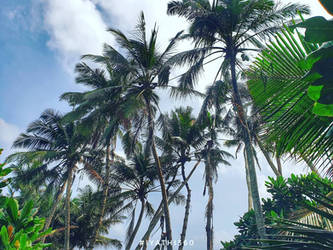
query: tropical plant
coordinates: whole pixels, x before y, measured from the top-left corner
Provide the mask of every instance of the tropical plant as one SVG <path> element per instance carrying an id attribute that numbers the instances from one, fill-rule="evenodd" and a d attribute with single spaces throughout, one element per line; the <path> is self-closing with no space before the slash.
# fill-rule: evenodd
<path id="1" fill-rule="evenodd" d="M 313 43 L 323 43 L 321 47 L 310 55 L 305 61 L 311 65 L 310 73 L 303 79 L 310 83 L 307 93 L 310 99 L 311 99 L 315 102 L 312 111 L 315 115 L 333 117 L 333 105 L 332 98 L 333 92 L 332 81 L 333 75 L 330 66 L 333 60 L 333 38 L 332 34 L 333 30 L 333 20 L 327 20 L 323 17 L 317 15 L 316 17 L 312 17 L 294 26 L 297 27 L 306 28 L 304 40 Z M 319 0 L 328 13 L 333 14 L 333 7 L 332 3 L 326 0 Z"/>
<path id="2" fill-rule="evenodd" d="M 204 196 L 208 188 L 208 200 L 206 210 L 206 223 L 207 249 L 213 249 L 213 202 L 214 194 L 213 183 L 217 180 L 218 174 L 218 166 L 221 164 L 226 165 L 230 165 L 226 158 L 233 156 L 226 151 L 222 150 L 218 139 L 218 135 L 221 119 L 218 115 L 212 115 L 208 112 L 207 115 L 202 121 L 205 126 L 205 137 L 207 138 L 205 146 L 203 150 L 199 153 L 200 157 L 204 160 L 205 165 L 205 169 L 204 174 L 205 178 L 204 193 L 203 191 Z"/>
<path id="3" fill-rule="evenodd" d="M 135 36 L 128 37 L 120 31 L 115 29 L 108 29 L 115 36 L 117 44 L 123 52 L 119 52 L 109 45 L 105 46 L 104 56 L 89 55 L 85 56 L 107 67 L 111 70 L 121 75 L 123 86 L 122 98 L 131 102 L 136 101 L 135 114 L 132 118 L 135 122 L 133 126 L 134 130 L 133 134 L 139 136 L 142 129 L 147 129 L 148 135 L 146 139 L 145 148 L 146 156 L 151 150 L 155 161 L 161 187 L 162 198 L 164 206 L 163 210 L 165 214 L 167 233 L 167 239 L 172 241 L 171 225 L 169 212 L 168 201 L 161 163 L 156 148 L 154 134 L 154 130 L 155 124 L 154 119 L 156 111 L 158 108 L 158 96 L 156 93 L 156 88 L 162 88 L 167 87 L 170 73 L 170 67 L 166 60 L 172 55 L 175 46 L 175 42 L 181 33 L 178 33 L 171 41 L 163 52 L 157 51 L 157 31 L 156 26 L 152 31 L 150 38 L 147 40 L 144 15 L 142 13 L 135 31 Z M 169 246 L 169 249 L 173 247 Z"/>
<path id="4" fill-rule="evenodd" d="M 205 117 L 208 112 L 215 112 L 215 117 L 219 117 L 220 128 L 220 132 L 228 136 L 228 139 L 220 139 L 225 140 L 224 145 L 228 147 L 236 147 L 235 155 L 236 159 L 239 152 L 243 147 L 244 141 L 242 130 L 242 126 L 237 116 L 232 108 L 232 98 L 231 87 L 228 80 L 224 81 L 218 81 L 215 82 L 207 88 L 206 93 L 199 116 L 199 120 Z M 251 99 L 247 90 L 242 85 L 240 88 L 240 94 L 245 107 L 251 110 L 250 115 L 247 115 L 248 126 L 251 137 L 253 154 L 259 169 L 260 167 L 256 152 L 255 146 L 258 146 L 264 155 L 272 170 L 278 176 L 282 174 L 272 161 L 271 157 L 262 140 L 259 136 L 261 121 L 260 116 L 256 115 L 255 109 L 251 104 Z M 245 161 L 246 178 L 248 189 L 248 205 L 249 209 L 253 208 L 252 196 L 250 188 L 250 181 L 247 161 Z M 244 158 L 246 160 L 246 152 L 244 148 L 243 152 Z"/>
<path id="5" fill-rule="evenodd" d="M 277 244 L 279 240 L 284 244 L 287 242 L 281 240 L 288 240 L 291 245 L 281 245 L 281 247 L 290 247 L 307 246 L 297 240 L 313 241 L 313 236 L 318 236 L 318 243 L 333 230 L 332 221 L 333 217 L 332 202 L 333 185 L 332 181 L 327 178 L 322 178 L 314 173 L 297 176 L 293 175 L 287 179 L 280 176 L 275 179 L 270 177 L 266 184 L 267 191 L 271 194 L 271 198 L 263 199 L 263 208 L 265 215 L 265 221 L 267 229 L 268 239 L 263 241 L 272 244 L 271 248 Z M 258 246 L 261 241 L 255 241 L 258 237 L 253 211 L 249 211 L 235 224 L 240 234 L 235 236 L 235 240 L 228 242 L 223 242 L 224 249 L 254 248 Z M 304 230 L 308 232 L 304 236 L 305 238 L 299 238 Z M 306 236 L 310 234 L 310 231 L 315 233 L 307 239 Z M 310 246 L 313 243 L 306 243 Z"/>
<path id="6" fill-rule="evenodd" d="M 257 105 L 266 125 L 265 130 L 267 131 L 266 138 L 267 143 L 276 145 L 276 154 L 290 153 L 300 160 L 304 160 L 312 165 L 324 168 L 331 166 L 333 138 L 331 134 L 333 123 L 332 117 L 322 117 L 316 116 L 312 113 L 312 109 L 314 102 L 307 93 L 312 76 L 311 69 L 316 59 L 312 55 L 316 54 L 319 47 L 317 44 L 306 42 L 304 36 L 296 30 L 293 34 L 287 26 L 282 32 L 277 34 L 275 42 L 271 42 L 265 50 L 264 49 L 251 67 L 248 75 L 250 80 L 248 82 L 249 89 L 255 103 Z"/>
<path id="7" fill-rule="evenodd" d="M 94 192 L 91 186 L 86 185 L 84 188 L 80 188 L 78 196 L 71 200 L 71 223 L 70 246 L 71 249 L 76 248 L 83 248 L 85 249 L 89 247 L 92 239 L 96 236 L 91 233 L 96 226 L 96 220 L 99 219 L 100 213 L 100 201 L 103 196 L 103 190 L 95 191 Z M 105 235 L 110 233 L 109 229 L 113 225 L 121 222 L 125 219 L 124 212 L 122 209 L 123 203 L 115 197 L 120 193 L 119 187 L 114 187 L 108 197 L 104 215 L 102 221 L 102 225 L 93 246 L 112 247 L 120 249 L 122 245 L 119 240 L 110 238 Z M 57 210 L 55 218 L 52 226 L 57 230 L 50 238 L 53 244 L 52 249 L 57 249 L 62 248 L 64 237 L 63 232 L 65 225 L 64 216 L 64 211 L 61 207 L 65 200 L 62 200 L 60 205 Z"/>
<path id="8" fill-rule="evenodd" d="M 42 249 L 51 245 L 52 244 L 44 244 L 40 242 L 36 242 L 46 235 L 51 234 L 52 230 L 51 228 L 41 233 L 44 225 L 44 219 L 35 216 L 37 209 L 33 209 L 33 201 L 31 200 L 24 205 L 23 209 L 19 210 L 18 202 L 13 198 L 8 198 L 1 195 L 1 189 L 7 186 L 10 181 L 9 178 L 2 180 L 13 170 L 10 168 L 4 168 L 5 164 L 1 163 L 0 167 L 0 223 L 1 227 L 0 232 L 0 248 L 5 250 L 20 249 Z M 2 149 L 0 149 L 0 154 L 2 153 Z"/>
<path id="9" fill-rule="evenodd" d="M 124 204 L 124 206 L 127 210 L 131 210 L 130 215 L 130 223 L 127 232 L 125 249 L 131 249 L 132 244 L 139 229 L 143 218 L 145 214 L 148 216 L 152 216 L 155 212 L 148 196 L 153 192 L 159 191 L 158 185 L 154 184 L 158 178 L 156 168 L 151 158 L 146 156 L 142 150 L 138 149 L 129 157 L 129 162 L 116 161 L 112 173 L 112 177 L 116 182 L 120 184 L 121 191 L 115 198 L 121 199 Z M 137 203 L 141 204 L 140 212 L 136 222 L 135 216 L 137 208 Z"/>
<path id="10" fill-rule="evenodd" d="M 162 138 L 156 137 L 156 143 L 163 153 L 161 158 L 164 158 L 176 166 L 170 166 L 169 169 L 175 168 L 173 175 L 173 181 L 180 170 L 180 174 L 184 183 L 186 180 L 186 165 L 194 160 L 197 160 L 198 154 L 204 147 L 206 140 L 203 129 L 192 114 L 192 108 L 188 107 L 184 108 L 178 108 L 170 113 L 161 115 L 158 120 L 162 133 Z M 180 244 L 179 249 L 183 249 L 189 220 L 191 197 L 191 189 L 188 183 L 186 181 L 185 186 L 187 194 L 186 198 L 184 218 L 180 238 Z"/>
<path id="11" fill-rule="evenodd" d="M 174 63 L 179 65 L 190 64 L 191 68 L 180 77 L 180 86 L 183 88 L 193 88 L 195 81 L 198 77 L 198 74 L 202 72 L 204 63 L 209 61 L 213 55 L 219 56 L 215 60 L 221 59 L 221 63 L 216 75 L 214 82 L 218 79 L 222 79 L 226 72 L 230 72 L 233 97 L 233 106 L 242 125 L 242 129 L 247 156 L 253 201 L 260 237 L 264 239 L 265 230 L 257 184 L 253 154 L 251 144 L 251 138 L 242 101 L 239 92 L 239 84 L 237 81 L 237 71 L 236 66 L 241 66 L 239 56 L 246 61 L 247 57 L 246 52 L 256 50 L 261 47 L 260 39 L 267 37 L 281 27 L 281 22 L 287 18 L 293 17 L 299 11 L 308 13 L 308 8 L 302 5 L 290 4 L 282 7 L 270 0 L 215 0 L 211 3 L 210 1 L 202 0 L 191 1 L 187 0 L 182 1 L 171 1 L 168 6 L 168 13 L 184 17 L 190 22 L 191 26 L 188 33 L 185 37 L 193 40 L 195 45 L 194 49 L 180 53 L 173 58 Z"/>
<path id="12" fill-rule="evenodd" d="M 3 179 L 12 172 L 12 169 L 10 168 L 5 168 L 5 163 L 0 163 L 0 181 L 1 179 L 0 186 L 0 200 L 2 196 L 2 189 L 7 186 L 10 181 L 10 178 Z M 3 149 L 0 148 L 0 155 L 2 154 L 3 150 Z M 4 203 L 0 201 L 1 202 L 0 204 Z M 3 199 L 5 199 L 4 197 Z"/>
<path id="13" fill-rule="evenodd" d="M 63 124 L 62 120 L 63 116 L 55 111 L 49 109 L 42 113 L 39 119 L 31 123 L 27 129 L 27 133 L 22 133 L 15 141 L 13 145 L 16 148 L 23 148 L 29 150 L 26 152 L 19 152 L 9 156 L 8 161 L 18 160 L 20 162 L 38 161 L 44 163 L 41 167 L 33 170 L 43 169 L 48 172 L 47 166 L 53 164 L 51 171 L 53 175 L 52 181 L 58 184 L 58 195 L 52 208 L 46 224 L 46 229 L 50 225 L 52 218 L 66 184 L 66 224 L 64 249 L 69 249 L 70 223 L 70 204 L 71 188 L 73 181 L 73 175 L 77 169 L 79 163 L 84 162 L 85 154 L 84 150 L 86 149 L 84 145 L 87 144 L 87 133 L 84 134 L 84 127 L 80 127 L 78 123 L 71 123 Z M 45 178 L 49 177 L 46 174 Z"/>
<path id="14" fill-rule="evenodd" d="M 97 69 L 93 69 L 85 63 L 83 62 L 76 65 L 76 72 L 80 75 L 76 78 L 76 82 L 87 86 L 90 90 L 83 92 L 67 92 L 62 95 L 61 99 L 68 101 L 71 106 L 73 106 L 73 111 L 66 114 L 64 119 L 71 121 L 80 120 L 88 126 L 94 131 L 91 141 L 92 147 L 102 151 L 105 156 L 104 165 L 104 179 L 98 184 L 102 186 L 103 192 L 103 196 L 101 200 L 101 207 L 99 219 L 96 222 L 96 227 L 93 231 L 94 236 L 88 249 L 92 249 L 94 244 L 97 239 L 98 232 L 100 229 L 106 206 L 109 189 L 108 183 L 110 182 L 111 169 L 115 158 L 115 153 L 117 140 L 117 136 L 121 127 L 128 129 L 129 123 L 129 117 L 134 115 L 133 111 L 136 106 L 136 101 L 133 99 L 132 101 L 122 98 L 123 90 L 121 83 L 121 78 L 109 67 L 105 70 Z M 107 51 L 107 44 L 105 46 Z"/>
<path id="15" fill-rule="evenodd" d="M 11 198 L 7 198 L 5 204 L 2 205 L 0 209 L 0 225 L 2 225 L 0 233 L 1 238 L 0 247 L 2 249 L 10 250 L 13 249 L 25 249 L 29 250 L 36 249 L 42 249 L 51 245 L 52 244 L 45 244 L 38 241 L 43 237 L 53 232 L 51 228 L 43 232 L 41 232 L 44 226 L 45 219 L 35 216 L 37 210 L 33 208 L 33 201 L 27 202 L 23 208 L 19 211 L 18 203 L 15 199 Z"/>

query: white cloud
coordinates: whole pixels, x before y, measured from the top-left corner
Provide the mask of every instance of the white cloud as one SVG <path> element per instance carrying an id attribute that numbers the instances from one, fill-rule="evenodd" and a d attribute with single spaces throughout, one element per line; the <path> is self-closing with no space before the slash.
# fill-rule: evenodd
<path id="1" fill-rule="evenodd" d="M 46 30 L 49 32 L 50 38 L 48 45 L 59 52 L 61 60 L 71 73 L 73 70 L 73 66 L 78 60 L 81 55 L 90 53 L 95 54 L 101 53 L 103 45 L 106 42 L 110 43 L 112 39 L 111 35 L 106 31 L 107 27 L 102 18 L 100 13 L 92 2 L 88 0 L 73 0 L 69 1 L 65 0 L 47 0 L 44 6 L 44 22 Z"/>
<path id="2" fill-rule="evenodd" d="M 16 125 L 8 123 L 4 120 L 0 118 L 0 148 L 4 148 L 4 154 L 8 154 L 14 140 L 16 139 L 20 132 L 20 130 Z"/>

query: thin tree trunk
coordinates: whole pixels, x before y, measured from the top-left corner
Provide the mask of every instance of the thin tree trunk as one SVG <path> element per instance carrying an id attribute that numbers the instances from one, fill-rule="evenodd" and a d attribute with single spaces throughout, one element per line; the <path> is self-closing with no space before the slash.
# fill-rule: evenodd
<path id="1" fill-rule="evenodd" d="M 181 235 L 180 242 L 179 250 L 183 250 L 184 246 L 184 242 L 185 240 L 188 223 L 189 214 L 190 212 L 191 194 L 191 190 L 187 182 L 186 183 L 185 169 L 184 162 L 181 167 L 183 181 L 185 182 L 185 186 L 187 191 L 187 195 L 185 208 L 185 212 L 182 229 Z"/>
<path id="2" fill-rule="evenodd" d="M 257 134 L 255 138 L 255 139 L 266 160 L 270 166 L 274 173 L 277 177 L 281 175 L 277 168 L 271 159 L 271 158 L 268 152 L 267 152 L 259 138 L 258 139 Z"/>
<path id="3" fill-rule="evenodd" d="M 141 240 L 144 244 L 142 249 L 146 249 L 147 245 L 146 243 L 159 220 L 162 215 L 162 213 L 163 201 L 162 201 L 159 206 L 150 222 L 147 230 L 143 237 L 142 236 Z M 186 179 L 186 181 L 181 184 L 180 185 L 172 195 L 169 199 L 168 203 L 172 203 L 175 198 L 189 180 L 193 174 L 200 163 L 201 161 L 199 160 L 194 166 L 189 174 Z M 142 245 L 138 245 L 136 248 L 136 250 L 137 250 L 141 249 Z"/>
<path id="4" fill-rule="evenodd" d="M 253 201 L 252 197 L 251 186 L 249 172 L 248 164 L 247 159 L 246 152 L 245 150 L 243 151 L 245 164 L 246 176 L 246 180 L 248 191 L 248 210 L 249 212 L 252 208 L 253 210 Z"/>
<path id="5" fill-rule="evenodd" d="M 145 204 L 145 200 L 143 198 L 141 201 L 141 209 L 140 214 L 135 227 L 129 239 L 125 249 L 128 250 L 132 249 L 131 248 L 131 246 L 133 242 L 138 231 L 141 224 L 144 213 Z"/>
<path id="6" fill-rule="evenodd" d="M 281 160 L 279 156 L 277 156 L 276 159 L 277 164 L 278 168 L 278 169 L 280 176 L 283 176 L 282 167 Z"/>
<path id="7" fill-rule="evenodd" d="M 65 231 L 65 235 L 64 250 L 69 250 L 70 248 L 70 203 L 71 191 L 71 187 L 73 176 L 73 172 L 74 168 L 72 165 L 68 171 L 68 175 L 66 193 L 66 203 L 65 208 L 66 206 L 65 217 L 65 223 L 66 227 Z"/>
<path id="8" fill-rule="evenodd" d="M 233 53 L 230 58 L 231 68 L 231 74 L 232 80 L 234 105 L 241 123 L 242 123 L 242 127 L 244 139 L 245 148 L 247 156 L 251 185 L 251 189 L 253 201 L 253 204 L 258 232 L 260 238 L 264 239 L 266 233 L 263 214 L 262 209 L 260 202 L 260 198 L 258 189 L 256 171 L 254 161 L 250 134 L 245 116 L 243 107 L 241 99 L 239 94 L 236 75 L 236 51 L 232 48 Z"/>
<path id="9" fill-rule="evenodd" d="M 213 248 L 213 199 L 214 195 L 213 188 L 213 181 L 211 169 L 210 160 L 210 153 L 208 152 L 207 160 L 206 165 L 206 185 L 208 185 L 208 195 L 209 195 L 207 204 L 206 223 L 206 228 L 207 246 L 207 250 L 212 250 Z"/>
<path id="10" fill-rule="evenodd" d="M 45 222 L 44 229 L 44 231 L 48 229 L 50 226 L 52 222 L 53 217 L 60 201 L 65 190 L 66 184 L 66 180 L 62 185 L 58 192 L 57 196 L 54 202 L 53 203 L 50 213 L 48 217 Z M 42 238 L 41 243 L 44 243 L 47 236 L 46 236 Z"/>
<path id="11" fill-rule="evenodd" d="M 316 173 L 319 177 L 321 176 L 319 172 L 312 162 L 310 160 L 303 156 L 304 157 L 302 157 L 306 164 L 307 164 L 311 171 Z"/>
<path id="12" fill-rule="evenodd" d="M 109 141 L 106 147 L 106 153 L 105 178 L 103 186 L 103 191 L 102 198 L 101 209 L 97 223 L 97 227 L 96 225 L 93 235 L 93 239 L 91 241 L 88 249 L 92 249 L 96 242 L 98 235 L 100 229 L 102 225 L 106 207 L 107 199 L 109 191 L 110 174 L 111 164 L 113 163 L 114 159 L 115 142 L 113 143 L 112 152 L 111 151 L 111 146 Z"/>
<path id="13" fill-rule="evenodd" d="M 168 199 L 165 184 L 163 175 L 162 168 L 159 157 L 157 153 L 154 137 L 154 123 L 151 111 L 151 107 L 149 101 L 145 98 L 146 103 L 148 110 L 148 128 L 149 130 L 148 143 L 150 139 L 150 141 L 152 149 L 153 156 L 158 169 L 158 175 L 161 188 L 162 197 L 164 213 L 165 217 L 166 225 L 166 231 L 167 241 L 170 243 L 172 242 L 172 233 L 170 216 L 168 203 Z M 167 250 L 172 250 L 172 245 L 173 244 L 168 244 Z"/>

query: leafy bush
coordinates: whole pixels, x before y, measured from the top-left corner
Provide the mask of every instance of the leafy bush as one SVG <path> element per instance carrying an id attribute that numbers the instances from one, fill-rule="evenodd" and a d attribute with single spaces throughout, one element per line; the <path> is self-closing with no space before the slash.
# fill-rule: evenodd
<path id="1" fill-rule="evenodd" d="M 333 236 L 333 211 L 332 206 L 333 202 L 332 198 L 333 194 L 333 182 L 327 178 L 321 178 L 314 173 L 311 174 L 298 176 L 294 175 L 287 179 L 280 176 L 275 179 L 270 177 L 266 184 L 267 191 L 271 194 L 271 198 L 263 199 L 263 210 L 265 214 L 265 219 L 266 231 L 270 239 L 267 243 L 275 245 L 279 240 L 291 241 L 293 247 L 300 246 L 304 248 L 317 246 L 320 249 L 325 249 L 321 244 L 333 246 L 333 242 L 327 236 Z M 224 249 L 238 249 L 246 247 L 254 248 L 260 244 L 260 241 L 254 241 L 259 238 L 256 227 L 254 214 L 252 210 L 243 215 L 238 222 L 234 223 L 240 233 L 231 242 L 221 242 Z M 301 245 L 293 239 L 292 235 L 302 235 L 304 241 Z M 317 245 L 312 241 L 317 238 Z"/>
<path id="2" fill-rule="evenodd" d="M 4 178 L 13 170 L 9 168 L 4 168 L 4 164 L 0 164 L 0 238 L 0 249 L 10 250 L 15 249 L 20 249 L 25 250 L 34 249 L 36 250 L 43 249 L 51 244 L 43 244 L 37 241 L 44 236 L 51 233 L 51 228 L 42 233 L 41 231 L 44 226 L 44 218 L 39 218 L 35 215 L 38 210 L 33 208 L 33 201 L 28 201 L 20 211 L 18 203 L 14 198 L 9 198 L 5 196 L 2 196 L 2 188 L 6 187 L 10 180 L 10 178 Z M 0 148 L 0 155 L 2 151 Z"/>

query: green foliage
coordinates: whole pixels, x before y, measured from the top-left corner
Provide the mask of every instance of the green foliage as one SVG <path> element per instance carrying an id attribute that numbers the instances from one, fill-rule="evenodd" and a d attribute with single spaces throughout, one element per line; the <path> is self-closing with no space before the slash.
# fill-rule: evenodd
<path id="1" fill-rule="evenodd" d="M 27 202 L 23 208 L 24 209 L 19 210 L 18 204 L 16 200 L 12 198 L 7 198 L 6 205 L 1 208 L 0 217 L 0 224 L 2 225 L 0 233 L 1 238 L 0 247 L 2 249 L 42 249 L 51 245 L 52 244 L 43 244 L 37 241 L 44 236 L 53 233 L 51 228 L 41 233 L 44 225 L 44 219 L 36 216 L 35 215 L 37 211 L 33 207 L 33 201 Z"/>
<path id="2" fill-rule="evenodd" d="M 8 185 L 10 181 L 10 178 L 7 178 L 5 179 L 3 178 L 12 172 L 12 169 L 10 168 L 5 168 L 5 163 L 0 163 L 0 205 L 1 203 L 1 197 L 2 189 Z M 0 148 L 0 156 L 2 153 L 3 149 Z"/>
<path id="3" fill-rule="evenodd" d="M 333 102 L 332 98 L 333 94 L 333 47 L 333 20 L 327 20 L 323 17 L 317 16 L 308 19 L 294 26 L 295 27 L 305 28 L 305 41 L 313 43 L 324 43 L 320 48 L 309 55 L 305 60 L 307 64 L 311 65 L 309 73 L 303 78 L 308 81 L 309 81 L 311 85 L 308 89 L 308 96 L 315 101 L 313 109 L 313 113 L 322 116 L 333 116 Z"/>
<path id="4" fill-rule="evenodd" d="M 296 30 L 293 34 L 287 26 L 276 37 L 275 41 L 268 44 L 266 49 L 259 55 L 252 66 L 248 75 L 249 79 L 248 84 L 249 89 L 255 103 L 258 107 L 261 115 L 266 123 L 267 133 L 266 141 L 272 144 L 276 144 L 276 154 L 281 155 L 285 153 L 291 153 L 301 159 L 305 156 L 315 164 L 330 168 L 331 164 L 330 150 L 333 144 L 333 137 L 328 134 L 333 120 L 331 117 L 320 117 L 312 113 L 313 106 L 317 109 L 325 107 L 320 104 L 315 102 L 330 95 L 330 87 L 326 88 L 325 86 L 329 86 L 332 78 L 329 71 L 330 63 L 322 69 L 320 62 L 327 56 L 326 60 L 332 60 L 328 56 L 332 55 L 331 48 L 324 45 L 320 47 L 316 44 L 306 42 L 304 36 Z"/>
<path id="5" fill-rule="evenodd" d="M 29 250 L 30 249 L 42 249 L 52 244 L 44 244 L 37 242 L 40 238 L 53 232 L 51 228 L 41 233 L 44 225 L 44 219 L 35 216 L 37 210 L 33 208 L 33 201 L 28 201 L 20 211 L 18 203 L 14 198 L 8 198 L 0 195 L 0 223 L 1 227 L 0 232 L 0 249 L 10 250 L 15 249 Z M 8 183 L 8 179 L 4 180 L 1 180 L 13 170 L 9 168 L 3 168 L 5 164 L 0 164 L 0 172 L 1 188 L 5 187 Z M 0 148 L 0 155 L 2 151 Z"/>
<path id="6" fill-rule="evenodd" d="M 333 21 L 329 20 L 326 20 L 324 17 L 320 16 L 315 16 L 317 17 L 312 17 L 296 25 L 296 27 L 299 27 L 306 28 L 305 35 L 305 40 L 309 42 L 316 43 L 321 43 L 333 40 Z"/>
<path id="7" fill-rule="evenodd" d="M 271 218 L 274 224 L 272 226 L 278 233 L 270 235 L 269 239 L 265 240 L 260 240 L 260 242 L 265 242 L 266 246 L 260 248 L 262 249 L 305 249 L 312 250 L 333 249 L 333 231 L 324 230 L 320 227 L 311 225 L 288 220 L 280 217 L 272 211 Z M 247 249 L 253 249 L 253 245 Z M 257 242 L 253 238 L 252 242 Z"/>
<path id="8" fill-rule="evenodd" d="M 292 239 L 292 235 L 305 233 L 309 236 L 308 241 L 313 243 L 314 237 L 318 237 L 318 242 L 325 236 L 331 234 L 333 219 L 333 212 L 332 205 L 333 201 L 331 197 L 333 189 L 333 182 L 326 178 L 321 178 L 313 173 L 308 175 L 302 175 L 298 176 L 294 175 L 287 179 L 280 176 L 275 179 L 270 177 L 265 183 L 267 190 L 271 195 L 271 198 L 263 199 L 263 208 L 265 215 L 265 222 L 267 229 L 267 233 L 270 239 L 275 238 L 269 243 L 276 244 L 277 240 Z M 222 242 L 224 249 L 239 249 L 243 247 L 251 247 L 255 248 L 261 242 L 253 240 L 258 238 L 257 230 L 255 224 L 254 212 L 251 210 L 243 215 L 238 222 L 234 223 L 239 232 L 233 241 L 227 242 Z M 329 240 L 325 238 L 326 244 Z"/>
<path id="9" fill-rule="evenodd" d="M 96 225 L 96 221 L 98 220 L 100 211 L 100 201 L 102 198 L 102 191 L 93 191 L 93 188 L 88 185 L 81 189 L 79 189 L 79 193 L 77 197 L 71 200 L 71 222 L 70 247 L 73 248 L 88 249 L 90 241 L 94 236 L 92 233 Z M 113 225 L 121 222 L 124 218 L 122 209 L 123 203 L 114 197 L 119 190 L 115 187 L 114 187 L 109 195 L 105 213 L 102 221 L 102 225 L 97 237 L 94 247 L 100 246 L 115 249 L 121 249 L 121 242 L 103 235 L 108 235 L 110 232 L 109 228 Z M 51 226 L 55 229 L 55 233 L 48 238 L 48 242 L 52 242 L 50 249 L 63 249 L 64 236 L 63 231 L 65 228 L 65 212 L 63 208 L 65 200 L 62 200 L 57 210 L 55 218 Z"/>

